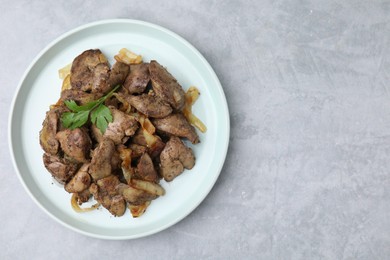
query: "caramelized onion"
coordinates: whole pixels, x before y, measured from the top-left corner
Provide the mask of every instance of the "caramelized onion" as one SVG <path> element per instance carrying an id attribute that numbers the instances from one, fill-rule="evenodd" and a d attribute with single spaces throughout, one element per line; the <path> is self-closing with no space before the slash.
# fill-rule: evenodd
<path id="1" fill-rule="evenodd" d="M 59 72 L 59 78 L 61 79 L 65 79 L 70 73 L 72 65 L 72 63 L 69 63 L 69 64 L 60 69 L 59 68 L 58 74 Z"/>
<path id="2" fill-rule="evenodd" d="M 118 53 L 118 54 L 114 56 L 114 57 L 116 61 L 124 63 L 128 65 L 133 64 L 138 64 L 142 63 L 142 56 L 140 55 L 138 55 L 127 49 L 126 48 L 122 48 Z"/>
<path id="3" fill-rule="evenodd" d="M 121 93 L 115 93 L 111 96 L 114 96 L 121 104 L 122 102 L 123 107 L 122 111 L 126 113 L 130 113 L 131 109 L 131 106 L 126 100 Z"/>
<path id="4" fill-rule="evenodd" d="M 132 156 L 131 158 L 132 151 L 131 149 L 122 147 L 118 147 L 119 155 L 122 161 L 121 166 L 121 170 L 122 168 L 123 175 L 127 183 L 129 184 L 132 176 L 133 174 L 133 169 L 131 168 L 131 164 Z"/>
<path id="5" fill-rule="evenodd" d="M 165 194 L 165 192 L 164 188 L 159 185 L 159 184 L 152 182 L 136 179 L 131 179 L 131 181 L 130 185 L 134 188 L 141 190 L 143 190 L 151 194 L 161 196 Z"/>
<path id="6" fill-rule="evenodd" d="M 207 132 L 207 128 L 201 120 L 195 116 L 192 112 L 192 107 L 198 98 L 200 94 L 198 89 L 196 87 L 192 86 L 186 91 L 185 96 L 185 100 L 186 98 L 185 105 L 183 111 L 184 116 L 186 117 L 190 124 L 194 125 L 197 128 L 203 133 Z"/>
<path id="7" fill-rule="evenodd" d="M 128 205 L 128 209 L 129 208 L 131 213 L 133 217 L 134 218 L 141 217 L 139 216 L 143 215 L 147 208 L 151 203 L 151 201 L 146 201 L 144 204 L 140 205 Z"/>
<path id="8" fill-rule="evenodd" d="M 79 213 L 84 212 L 88 212 L 97 209 L 100 205 L 100 203 L 97 203 L 88 208 L 81 208 L 78 203 L 77 200 L 77 194 L 75 193 L 73 193 L 71 199 L 71 205 L 74 211 L 78 212 Z"/>
<path id="9" fill-rule="evenodd" d="M 149 148 L 153 147 L 156 143 L 158 141 L 156 136 L 154 135 L 155 131 L 155 127 L 154 126 L 149 119 L 142 114 L 136 113 L 138 114 L 137 119 L 139 122 L 141 126 L 142 130 L 142 132 L 146 141 L 147 145 Z"/>

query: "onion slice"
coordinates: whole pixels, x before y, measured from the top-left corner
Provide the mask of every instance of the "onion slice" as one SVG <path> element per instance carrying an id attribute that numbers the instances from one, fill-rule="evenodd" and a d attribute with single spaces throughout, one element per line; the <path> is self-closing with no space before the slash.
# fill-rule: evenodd
<path id="1" fill-rule="evenodd" d="M 136 179 L 131 179 L 130 186 L 132 186 L 134 188 L 145 191 L 151 194 L 159 196 L 163 196 L 165 193 L 165 191 L 163 187 L 156 183 L 142 180 Z"/>
<path id="2" fill-rule="evenodd" d="M 61 91 L 61 92 L 68 89 L 71 89 L 70 78 L 70 74 L 68 74 L 64 79 L 62 84 Z"/>
<path id="3" fill-rule="evenodd" d="M 123 107 L 121 110 L 126 113 L 129 114 L 131 110 L 132 107 L 131 106 L 126 100 L 123 96 L 123 94 L 119 93 L 113 93 L 112 97 L 113 95 L 118 101 L 122 103 Z"/>
<path id="4" fill-rule="evenodd" d="M 144 137 L 148 147 L 150 148 L 154 146 L 158 140 L 157 141 L 157 137 L 153 134 L 155 133 L 155 128 L 154 126 L 149 119 L 142 114 L 138 113 L 137 112 L 135 118 L 137 119 L 141 126 Z"/>
<path id="5" fill-rule="evenodd" d="M 114 56 L 114 57 L 116 61 L 124 63 L 128 65 L 133 64 L 138 64 L 142 63 L 142 56 L 140 55 L 135 54 L 135 53 L 125 48 L 122 48 L 118 53 L 118 54 Z"/>
<path id="6" fill-rule="evenodd" d="M 59 78 L 63 80 L 64 79 L 69 75 L 71 70 L 72 64 L 73 63 L 69 63 L 69 64 L 60 69 L 59 68 L 58 74 L 59 72 Z"/>
<path id="7" fill-rule="evenodd" d="M 71 205 L 74 211 L 78 212 L 76 213 L 88 212 L 97 209 L 100 205 L 100 203 L 97 203 L 88 208 L 81 208 L 77 202 L 77 194 L 73 192 L 71 200 Z"/>
<path id="8" fill-rule="evenodd" d="M 192 86 L 186 91 L 185 96 L 185 105 L 183 111 L 184 116 L 186 117 L 190 124 L 194 125 L 197 128 L 203 133 L 207 132 L 207 128 L 201 120 L 195 116 L 192 112 L 192 107 L 198 98 L 200 94 L 199 90 L 196 87 Z"/>
<path id="9" fill-rule="evenodd" d="M 147 208 L 151 203 L 151 201 L 146 201 L 144 204 L 140 205 L 133 205 L 129 204 L 128 207 L 130 210 L 131 214 L 133 217 L 134 218 L 141 217 L 139 216 L 143 215 Z"/>

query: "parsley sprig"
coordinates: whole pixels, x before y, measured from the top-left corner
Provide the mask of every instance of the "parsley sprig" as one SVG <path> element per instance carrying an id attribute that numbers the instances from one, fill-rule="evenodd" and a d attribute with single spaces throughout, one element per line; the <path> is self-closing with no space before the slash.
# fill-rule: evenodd
<path id="1" fill-rule="evenodd" d="M 104 101 L 110 97 L 121 85 L 117 85 L 114 89 L 112 89 L 109 93 L 95 101 L 92 101 L 84 105 L 80 106 L 73 100 L 68 100 L 64 102 L 67 107 L 72 111 L 63 113 L 61 117 L 61 121 L 64 127 L 72 129 L 78 128 L 82 126 L 88 122 L 88 119 L 90 119 L 91 123 L 96 125 L 99 130 L 104 133 L 109 123 L 113 121 L 113 118 L 111 112 L 108 107 L 104 105 Z"/>

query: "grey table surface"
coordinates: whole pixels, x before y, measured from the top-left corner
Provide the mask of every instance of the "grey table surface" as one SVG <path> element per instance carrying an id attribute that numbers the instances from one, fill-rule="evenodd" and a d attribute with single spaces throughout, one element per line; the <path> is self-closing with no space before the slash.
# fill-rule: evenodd
<path id="1" fill-rule="evenodd" d="M 131 259 L 285 259 L 390 259 L 390 69 L 390 2 L 373 0 L 317 1 L 293 0 L 262 1 L 38 1 L 0 0 L 2 11 L 0 18 L 0 111 L 1 115 L 0 126 L 1 145 L 0 156 L 0 259 L 64 259 L 71 256 L 75 259 Z M 186 38 L 204 55 L 216 72 L 223 86 L 230 110 L 231 134 L 228 154 L 218 181 L 203 203 L 186 218 L 170 228 L 151 236 L 129 241 L 106 241 L 83 236 L 60 225 L 39 209 L 23 188 L 12 165 L 7 138 L 7 120 L 12 99 L 20 79 L 30 62 L 46 45 L 65 32 L 85 23 L 110 18 L 126 18 L 143 20 L 163 26 Z"/>

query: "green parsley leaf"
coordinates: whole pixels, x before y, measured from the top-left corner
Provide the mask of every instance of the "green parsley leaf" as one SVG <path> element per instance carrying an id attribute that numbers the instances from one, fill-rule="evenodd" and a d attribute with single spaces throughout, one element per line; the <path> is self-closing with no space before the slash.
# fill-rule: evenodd
<path id="1" fill-rule="evenodd" d="M 90 102 L 84 105 L 80 106 L 73 100 L 68 100 L 64 102 L 67 107 L 72 111 L 70 112 L 66 112 L 61 115 L 61 121 L 64 127 L 72 129 L 78 128 L 82 126 L 87 123 L 87 122 L 90 117 L 91 122 L 96 125 L 101 132 L 104 133 L 109 123 L 113 121 L 113 118 L 111 112 L 108 107 L 103 104 L 106 99 L 112 96 L 112 95 L 121 85 L 117 85 L 116 87 L 112 89 L 109 93 L 95 101 Z"/>
<path id="2" fill-rule="evenodd" d="M 63 113 L 61 117 L 61 121 L 64 127 L 67 128 L 71 128 L 69 127 L 73 124 L 72 123 L 75 113 L 70 112 L 67 112 Z"/>
<path id="3" fill-rule="evenodd" d="M 80 127 L 86 123 L 88 119 L 89 113 L 89 111 L 82 111 L 74 113 L 72 112 L 66 112 L 62 115 L 61 120 L 63 124 L 66 128 L 74 129 Z"/>
<path id="4" fill-rule="evenodd" d="M 102 104 L 95 109 L 91 112 L 91 122 L 97 126 L 101 132 L 102 133 L 104 133 L 109 123 L 113 121 L 113 118 L 110 111 L 108 107 Z"/>
<path id="5" fill-rule="evenodd" d="M 74 111 L 78 111 L 78 107 L 79 107 L 75 101 L 73 100 L 68 100 L 64 101 L 65 104 L 70 110 Z"/>
<path id="6" fill-rule="evenodd" d="M 100 100 L 90 102 L 85 105 L 81 106 L 77 105 L 77 103 L 73 100 L 67 100 L 64 102 L 67 107 L 71 110 L 77 112 L 83 111 L 87 111 L 92 109 L 96 106 L 99 101 Z"/>

